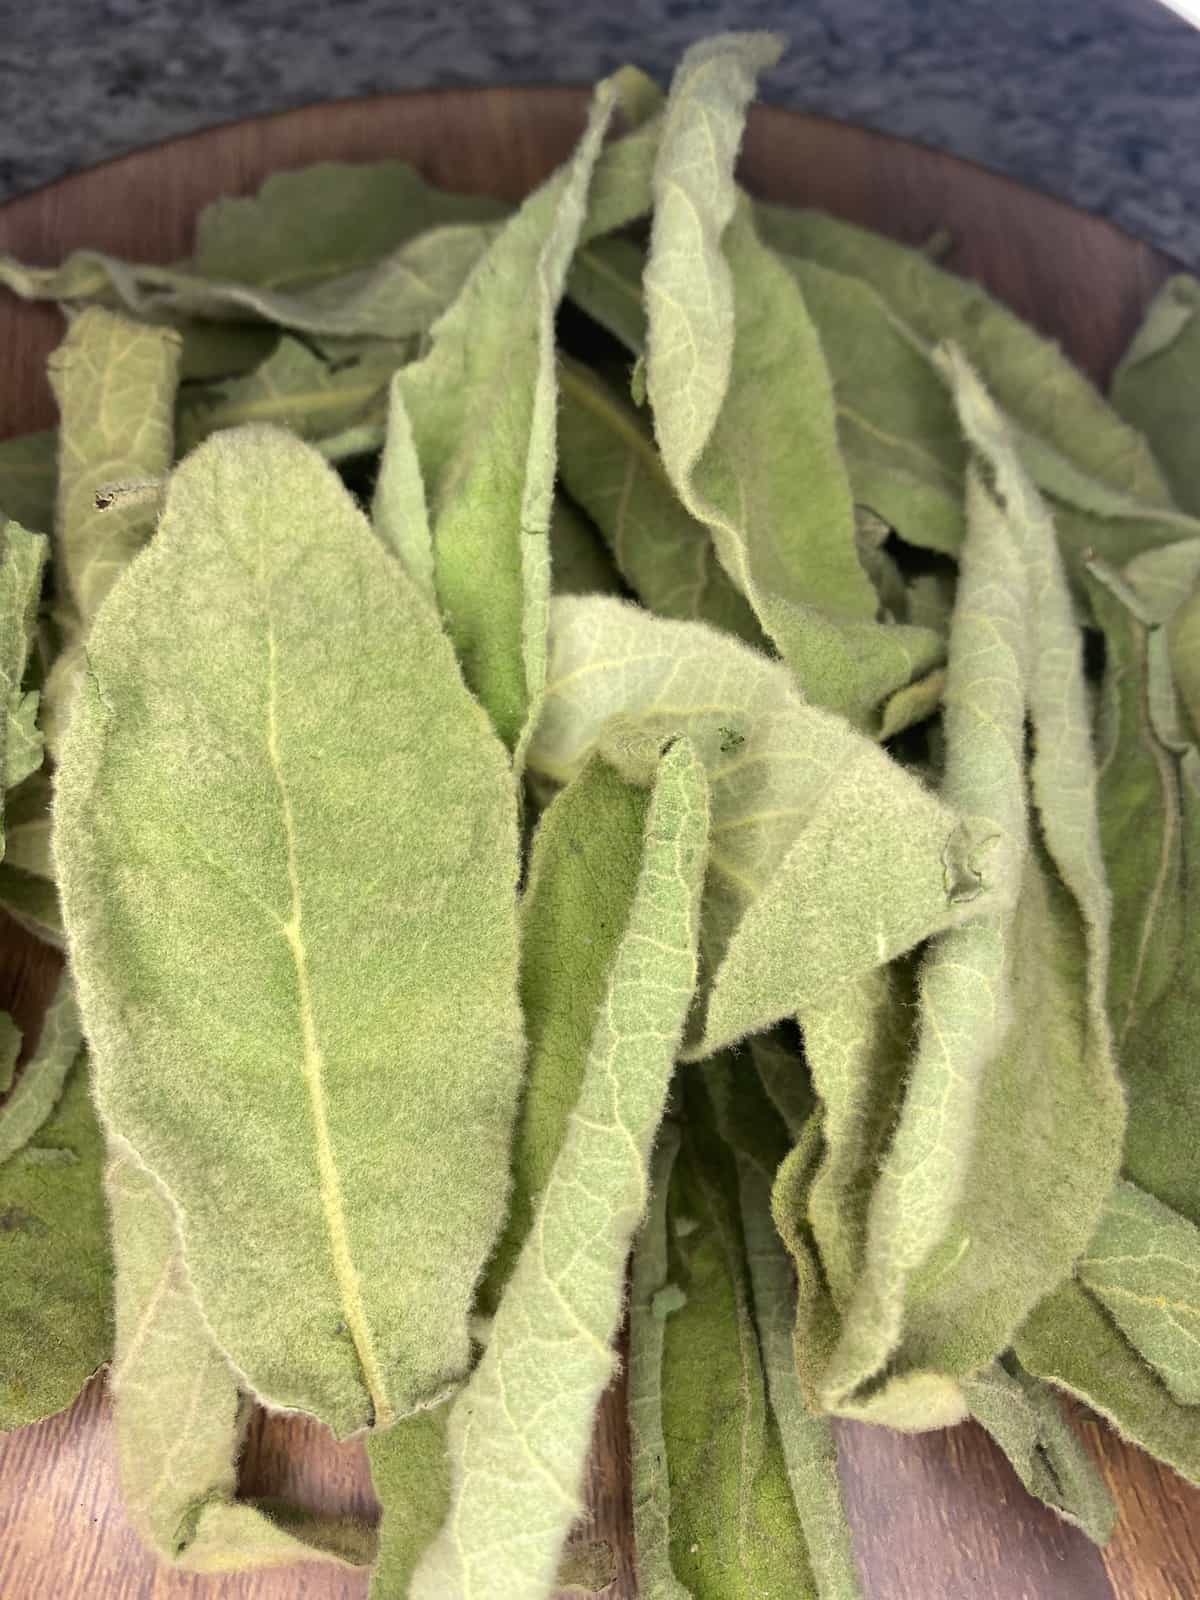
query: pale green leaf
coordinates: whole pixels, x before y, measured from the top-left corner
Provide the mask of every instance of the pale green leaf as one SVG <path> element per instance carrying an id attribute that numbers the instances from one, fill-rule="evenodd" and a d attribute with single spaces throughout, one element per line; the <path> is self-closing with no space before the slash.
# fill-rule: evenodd
<path id="1" fill-rule="evenodd" d="M 845 720 L 803 703 L 786 668 L 701 624 L 667 621 L 607 597 L 561 598 L 552 604 L 551 659 L 544 710 L 529 752 L 532 771 L 566 782 L 598 745 L 628 777 L 645 782 L 662 739 L 685 733 L 697 749 L 712 783 L 713 839 L 704 908 L 704 949 L 709 970 L 716 973 L 704 1037 L 704 1051 L 767 1027 L 847 978 L 885 962 L 966 913 L 979 883 L 969 870 L 970 843 L 953 812 Z"/>
<path id="2" fill-rule="evenodd" d="M 493 1309 L 536 1216 L 538 1203 L 549 1181 L 583 1085 L 595 1020 L 634 901 L 641 869 L 648 802 L 648 791 L 627 783 L 598 755 L 563 789 L 542 815 L 533 845 L 520 916 L 521 952 L 520 991 L 528 1045 L 523 1097 L 511 1148 L 512 1187 L 507 1225 L 485 1285 L 488 1303 Z"/>
<path id="3" fill-rule="evenodd" d="M 648 1210 L 633 1253 L 630 1284 L 628 1372 L 633 1524 L 639 1591 L 644 1600 L 691 1600 L 690 1592 L 674 1576 L 670 1552 L 671 1493 L 667 1467 L 667 1445 L 663 1430 L 662 1362 L 665 1320 L 677 1306 L 679 1294 L 669 1282 L 666 1212 L 670 1180 L 680 1141 L 678 1126 L 669 1120 L 663 1125 L 653 1157 Z"/>
<path id="4" fill-rule="evenodd" d="M 70 1405 L 87 1379 L 109 1358 L 112 1346 L 111 1305 L 111 1262 L 102 1189 L 103 1140 L 90 1099 L 86 1058 L 74 1051 L 75 1065 L 58 1104 L 38 1129 L 35 1142 L 22 1146 L 0 1166 L 0 1429 L 16 1428 L 54 1414 Z"/>
<path id="5" fill-rule="evenodd" d="M 770 648 L 750 606 L 719 564 L 707 528 L 690 515 L 674 492 L 655 445 L 649 422 L 608 386 L 582 366 L 564 359 L 560 363 L 559 469 L 565 487 L 599 527 L 626 582 L 642 602 L 659 616 L 705 621 L 766 651 Z"/>
<path id="6" fill-rule="evenodd" d="M 374 528 L 386 547 L 399 559 L 415 585 L 430 603 L 435 604 L 434 555 L 425 489 L 406 405 L 401 373 L 392 376 L 388 390 L 387 428 L 371 509 Z"/>
<path id="7" fill-rule="evenodd" d="M 0 522 L 0 740 L 0 792 L 13 788 L 38 768 L 42 760 L 42 738 L 36 724 L 37 694 L 23 689 L 39 604 L 42 569 L 47 555 L 47 541 L 43 535 L 29 532 L 17 522 Z M 0 857 L 4 855 L 3 801 L 0 797 Z"/>
<path id="8" fill-rule="evenodd" d="M 57 470 L 57 438 L 53 429 L 0 440 L 0 521 L 7 517 L 31 529 L 48 532 L 53 528 Z"/>
<path id="9" fill-rule="evenodd" d="M 139 500 L 97 509 L 97 492 L 114 482 L 155 479 L 170 469 L 174 453 L 173 425 L 181 338 L 170 329 L 141 325 L 101 309 L 88 309 L 73 321 L 65 338 L 49 359 L 49 377 L 60 412 L 55 564 L 61 590 L 65 584 L 81 626 L 86 629 L 116 578 L 154 531 L 154 508 Z"/>
<path id="10" fill-rule="evenodd" d="M 973 1418 L 984 1426 L 1007 1457 L 1025 1488 L 1101 1545 L 1108 1542 L 1117 1514 L 1103 1478 L 1063 1413 L 1059 1402 L 1045 1381 L 1032 1377 L 1010 1356 L 964 1381 L 962 1387 Z"/>
<path id="11" fill-rule="evenodd" d="M 860 1600 L 861 1593 L 839 1481 L 837 1449 L 829 1421 L 809 1411 L 792 1353 L 797 1294 L 790 1261 L 772 1218 L 772 1184 L 788 1148 L 783 1127 L 747 1064 L 719 1057 L 700 1068 L 716 1110 L 718 1126 L 735 1155 L 741 1221 L 768 1399 L 780 1439 L 785 1466 L 820 1600 Z"/>
<path id="12" fill-rule="evenodd" d="M 468 683 L 480 697 L 507 745 L 515 747 L 539 701 L 545 672 L 545 636 L 549 586 L 548 538 L 555 469 L 555 314 L 586 212 L 591 176 L 615 102 L 612 84 L 598 88 L 583 137 L 571 162 L 530 196 L 479 262 L 460 295 L 434 327 L 429 354 L 397 374 L 430 509 L 436 594 Z"/>
<path id="13" fill-rule="evenodd" d="M 616 1364 L 612 1344 L 620 1321 L 627 1252 L 647 1203 L 650 1157 L 695 980 L 700 895 L 709 820 L 703 768 L 684 739 L 663 754 L 649 807 L 639 881 L 596 1016 L 580 1093 L 529 1233 L 496 1314 L 484 1355 L 450 1413 L 451 1507 L 446 1524 L 417 1569 L 411 1600 L 447 1600 L 485 1592 L 496 1600 L 535 1600 L 550 1593 L 562 1544 L 581 1507 L 580 1493 L 595 1409 Z"/>
<path id="14" fill-rule="evenodd" d="M 897 320 L 928 347 L 949 339 L 961 347 L 1005 413 L 1027 432 L 1050 445 L 1090 477 L 1154 506 L 1169 507 L 1172 501 L 1160 469 L 1144 439 L 1117 416 L 1083 374 L 1055 346 L 972 282 L 940 269 L 925 255 L 872 232 L 818 212 L 759 204 L 755 209 L 756 223 L 765 242 L 786 253 L 867 282 L 880 295 Z"/>
<path id="15" fill-rule="evenodd" d="M 551 564 L 551 585 L 553 594 L 576 594 L 599 593 L 623 595 L 626 591 L 606 545 L 589 519 L 565 496 L 557 493 L 554 502 L 549 533 Z"/>
<path id="16" fill-rule="evenodd" d="M 1200 1429 L 1195 1408 L 1178 1404 L 1164 1384 L 1140 1358 L 1102 1308 L 1078 1282 L 1067 1281 L 1037 1307 L 1014 1339 L 1014 1350 L 1023 1367 L 1078 1398 L 1111 1422 L 1122 1436 L 1169 1465 L 1193 1483 L 1200 1483 Z"/>
<path id="17" fill-rule="evenodd" d="M 640 283 L 645 254 L 634 241 L 623 237 L 595 239 L 579 251 L 573 263 L 567 285 L 567 295 L 597 323 L 616 338 L 635 356 L 642 354 L 645 348 L 646 320 Z"/>
<path id="18" fill-rule="evenodd" d="M 1200 517 L 1200 450 L 1194 396 L 1200 365 L 1200 283 L 1193 277 L 1181 273 L 1169 279 L 1160 290 L 1112 378 L 1111 397 L 1115 409 L 1146 436 L 1180 506 Z"/>
<path id="19" fill-rule="evenodd" d="M 385 340 L 372 341 L 354 355 L 328 359 L 298 340 L 284 336 L 263 363 L 242 376 L 186 386 L 179 391 L 176 451 L 181 457 L 215 430 L 248 422 L 269 422 L 288 428 L 303 438 L 319 441 L 335 436 L 358 421 L 362 414 L 376 411 L 386 396 L 391 375 L 409 355 L 409 345 Z"/>
<path id="20" fill-rule="evenodd" d="M 0 1164 L 7 1161 L 34 1137 L 58 1104 L 71 1069 L 79 1056 L 82 1043 L 82 1032 L 73 985 L 69 976 L 62 976 L 43 1018 L 36 1045 L 12 1087 L 0 1104 Z"/>
<path id="21" fill-rule="evenodd" d="M 771 1102 L 782 1119 L 792 1139 L 798 1141 L 815 1108 L 815 1097 L 807 1066 L 807 1050 L 802 1058 L 780 1033 L 757 1036 L 748 1042 L 754 1067 Z"/>
<path id="22" fill-rule="evenodd" d="M 1182 1404 L 1200 1405 L 1200 1229 L 1133 1184 L 1122 1181 L 1116 1185 L 1077 1270 L 1081 1283 L 1102 1303 L 1125 1336 Z"/>
<path id="23" fill-rule="evenodd" d="M 378 1559 L 372 1575 L 371 1600 L 401 1600 L 409 1595 L 409 1587 L 419 1559 L 444 1522 L 450 1503 L 450 1469 L 447 1447 L 449 1400 L 434 1408 L 416 1412 L 384 1430 L 372 1430 L 365 1440 L 375 1492 L 382 1506 Z"/>
<path id="24" fill-rule="evenodd" d="M 329 467 L 306 445 L 280 430 L 250 427 L 215 434 L 172 475 L 157 538 L 109 598 L 89 643 L 90 671 L 58 770 L 54 850 L 103 1116 L 165 1185 L 180 1212 L 187 1268 L 215 1337 L 253 1391 L 276 1405 L 308 1409 L 343 1434 L 430 1403 L 466 1371 L 470 1296 L 502 1223 L 522 1050 L 516 991 L 516 804 L 510 765 L 461 679 L 437 622 Z M 397 1231 L 396 1218 L 420 1213 L 422 1227 Z"/>
<path id="25" fill-rule="evenodd" d="M 114 1140 L 105 1174 L 114 1259 L 115 1341 L 109 1381 L 123 1504 L 142 1541 L 163 1560 L 189 1571 L 210 1572 L 256 1569 L 323 1557 L 352 1565 L 365 1565 L 374 1555 L 372 1534 L 348 1521 L 323 1523 L 311 1516 L 269 1516 L 236 1498 L 236 1458 L 240 1444 L 242 1405 L 233 1373 L 213 1342 L 190 1289 L 170 1199 L 123 1141 Z"/>
<path id="26" fill-rule="evenodd" d="M 1169 658 L 1177 690 L 1188 717 L 1193 741 L 1200 743 L 1200 580 L 1170 619 L 1168 630 Z M 1200 551 L 1200 542 L 1195 548 Z"/>

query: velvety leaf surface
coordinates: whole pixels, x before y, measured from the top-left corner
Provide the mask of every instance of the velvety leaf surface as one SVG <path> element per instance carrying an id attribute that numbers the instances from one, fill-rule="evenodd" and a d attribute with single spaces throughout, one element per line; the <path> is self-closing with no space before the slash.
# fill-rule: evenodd
<path id="1" fill-rule="evenodd" d="M 12 521 L 0 522 L 0 712 L 0 792 L 11 789 L 28 777 L 42 762 L 42 738 L 35 720 L 38 694 L 23 687 L 39 602 L 42 570 L 47 555 L 47 540 Z M 0 857 L 4 856 L 3 802 L 0 798 Z"/>
<path id="2" fill-rule="evenodd" d="M 582 1508 L 581 1489 L 595 1410 L 616 1361 L 611 1346 L 620 1321 L 627 1253 L 647 1203 L 650 1157 L 695 981 L 700 897 L 709 821 L 704 769 L 686 740 L 678 740 L 663 754 L 647 815 L 642 866 L 636 892 L 595 1019 L 580 1093 L 520 1256 L 497 1310 L 483 1357 L 450 1411 L 451 1509 L 443 1529 L 419 1563 L 411 1600 L 450 1600 L 485 1593 L 496 1600 L 535 1600 L 550 1593 L 565 1535 Z"/>
<path id="3" fill-rule="evenodd" d="M 80 1054 L 82 1032 L 73 985 L 69 975 L 63 975 L 43 1018 L 36 1047 L 0 1104 L 0 1164 L 7 1161 L 30 1141 L 57 1106 L 70 1071 Z"/>
<path id="4" fill-rule="evenodd" d="M 515 747 L 540 696 L 544 679 L 549 572 L 548 538 L 555 469 L 555 314 L 586 212 L 591 176 L 615 102 L 612 85 L 598 89 L 585 133 L 570 164 L 529 197 L 503 230 L 433 331 L 430 353 L 397 375 L 429 504 L 437 598 L 468 683 L 478 693 L 506 744 Z"/>
<path id="5" fill-rule="evenodd" d="M 1106 1544 L 1113 1530 L 1116 1511 L 1102 1476 L 1063 1413 L 1051 1386 L 1027 1373 L 1011 1356 L 964 1381 L 963 1389 L 974 1419 L 981 1423 L 1004 1452 L 1027 1491 L 1079 1527 L 1098 1544 Z"/>
<path id="6" fill-rule="evenodd" d="M 4 796 L 4 838 L 3 865 L 52 881 L 53 869 L 50 847 L 50 817 L 51 783 L 46 771 L 37 771 Z"/>
<path id="7" fill-rule="evenodd" d="M 170 1199 L 124 1143 L 116 1139 L 105 1173 L 115 1270 L 115 1342 L 110 1382 L 123 1505 L 143 1542 L 163 1560 L 188 1570 L 207 1572 L 261 1568 L 323 1557 L 360 1565 L 372 1558 L 374 1540 L 367 1529 L 331 1521 L 324 1527 L 313 1517 L 303 1534 L 235 1499 L 241 1404 L 233 1373 L 210 1337 L 188 1282 Z"/>
<path id="8" fill-rule="evenodd" d="M 614 599 L 590 597 L 557 599 L 552 606 L 551 659 L 544 710 L 530 749 L 531 770 L 564 782 L 598 745 L 626 776 L 645 782 L 660 740 L 685 733 L 706 766 L 712 788 L 713 838 L 704 908 L 704 951 L 709 970 L 716 973 L 702 1045 L 706 1053 L 747 1034 L 760 1031 L 855 973 L 872 969 L 963 915 L 979 885 L 966 869 L 969 843 L 955 813 L 844 720 L 803 702 L 787 669 L 700 624 L 665 621 Z"/>
<path id="9" fill-rule="evenodd" d="M 389 384 L 386 434 L 371 508 L 372 522 L 383 543 L 400 561 L 417 588 L 431 604 L 436 604 L 433 545 L 425 490 L 400 375 L 394 375 Z"/>
<path id="10" fill-rule="evenodd" d="M 1195 278 L 1181 273 L 1169 279 L 1160 290 L 1112 378 L 1111 397 L 1114 408 L 1146 437 L 1180 507 L 1200 516 L 1200 440 L 1193 397 L 1200 366 L 1200 285 Z"/>
<path id="11" fill-rule="evenodd" d="M 55 852 L 102 1114 L 167 1188 L 180 1213 L 187 1268 L 216 1338 L 253 1391 L 273 1403 L 310 1410 L 342 1434 L 431 1402 L 468 1364 L 467 1312 L 478 1274 L 496 1239 L 507 1196 L 507 1152 L 519 1081 L 522 1036 L 516 1000 L 515 799 L 507 757 L 466 690 L 435 619 L 333 473 L 309 447 L 281 431 L 250 427 L 216 434 L 172 476 L 156 542 L 115 590 L 89 642 L 90 671 L 58 773 Z M 420 1213 L 422 1227 L 398 1234 L 395 1218 Z"/>
<path id="12" fill-rule="evenodd" d="M 1077 1267 L 1080 1281 L 1108 1312 L 1121 1331 L 1182 1404 L 1200 1405 L 1200 1229 L 1134 1185 L 1123 1181 L 1115 1186 L 1096 1231 Z"/>
<path id="13" fill-rule="evenodd" d="M 112 1348 L 111 1261 L 102 1189 L 103 1141 L 90 1100 L 86 1059 L 75 1051 L 75 1065 L 58 1104 L 37 1130 L 34 1142 L 26 1143 L 0 1165 L 0 1429 L 19 1427 L 51 1415 L 70 1405 L 85 1382 L 109 1356 Z"/>

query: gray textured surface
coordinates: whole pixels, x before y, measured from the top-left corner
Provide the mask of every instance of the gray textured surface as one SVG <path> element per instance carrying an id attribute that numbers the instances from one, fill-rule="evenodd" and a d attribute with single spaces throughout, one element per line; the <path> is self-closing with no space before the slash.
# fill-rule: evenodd
<path id="1" fill-rule="evenodd" d="M 589 81 L 630 58 L 664 78 L 690 39 L 728 26 L 777 28 L 792 40 L 785 62 L 764 81 L 764 98 L 902 134 L 976 160 L 1098 212 L 1195 264 L 1200 264 L 1200 33 L 1152 0 L 705 0 L 631 0 L 612 10 L 598 0 L 348 1 L 311 5 L 271 0 L 0 0 L 0 199 L 145 143 L 230 119 L 343 96 L 452 83 Z"/>

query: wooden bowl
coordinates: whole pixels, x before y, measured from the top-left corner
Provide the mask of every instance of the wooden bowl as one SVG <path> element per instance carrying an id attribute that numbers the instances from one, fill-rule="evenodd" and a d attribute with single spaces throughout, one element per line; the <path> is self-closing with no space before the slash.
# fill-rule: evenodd
<path id="1" fill-rule="evenodd" d="M 911 1437 L 853 1423 L 836 1424 L 846 1493 L 868 1600 L 1192 1600 L 1200 1594 L 1200 1493 L 1098 1424 L 1079 1416 L 1121 1509 L 1119 1532 L 1103 1554 L 1024 1493 L 1004 1458 L 976 1425 Z M 120 158 L 0 208 L 0 247 L 33 262 L 52 263 L 79 245 L 164 262 L 187 254 L 195 212 L 219 194 L 251 192 L 270 172 L 323 159 L 407 158 L 439 185 L 518 199 L 564 159 L 584 124 L 584 89 L 454 90 L 334 103 L 218 128 Z M 1104 383 L 1171 262 L 1106 223 L 949 156 L 839 123 L 760 107 L 751 112 L 741 172 L 750 190 L 773 201 L 820 207 L 915 245 L 944 228 L 953 242 L 945 264 L 976 279 L 1062 346 L 1096 380 Z M 162 1569 L 140 1546 L 121 1510 L 103 1381 L 96 1379 L 68 1412 L 0 1439 L 0 1596 L 15 1600 L 364 1600 L 368 1580 L 311 1564 L 267 1574 L 198 1578 Z M 372 1513 L 376 1508 L 361 1446 L 335 1444 L 316 1423 L 263 1415 L 252 1426 L 242 1470 L 243 1488 L 317 1507 Z M 54 421 L 44 359 L 62 334 L 56 311 L 0 297 L 0 438 Z M 609 1600 L 632 1600 L 637 1593 L 631 1557 L 627 1434 L 619 1382 L 599 1418 L 589 1478 L 590 1535 L 609 1538 L 620 1558 Z M 55 957 L 8 924 L 0 925 L 0 1000 L 28 1027 L 44 1006 L 58 965 Z"/>

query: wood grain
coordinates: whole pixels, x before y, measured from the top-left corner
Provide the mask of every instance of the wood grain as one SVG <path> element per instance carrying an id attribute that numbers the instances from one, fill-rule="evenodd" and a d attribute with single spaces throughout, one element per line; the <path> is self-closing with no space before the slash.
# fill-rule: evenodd
<path id="1" fill-rule="evenodd" d="M 849 1423 L 836 1426 L 849 1509 L 868 1600 L 1195 1600 L 1200 1594 L 1200 1494 L 1091 1419 L 1080 1419 L 1122 1510 L 1120 1530 L 1104 1554 L 1025 1495 L 1004 1458 L 976 1426 L 913 1437 Z M 582 90 L 442 91 L 337 103 L 220 128 L 120 159 L 0 208 L 0 246 L 34 262 L 54 263 L 70 248 L 86 246 L 164 262 L 187 253 L 195 211 L 220 193 L 249 193 L 270 172 L 325 158 L 362 160 L 401 154 L 445 186 L 518 198 L 562 160 L 583 124 Z M 747 186 L 768 199 L 819 206 L 914 244 L 945 227 L 953 240 L 948 264 L 975 277 L 1065 348 L 1095 379 L 1105 380 L 1154 289 L 1172 268 L 1165 258 L 1104 223 L 954 158 L 842 124 L 759 107 L 752 114 L 741 166 Z M 265 1575 L 202 1579 L 165 1570 L 141 1549 L 121 1510 L 103 1382 L 97 1378 L 69 1412 L 0 1440 L 0 1598 L 18 1600 L 364 1600 L 367 1581 L 313 1565 Z M 314 1422 L 259 1414 L 251 1427 L 241 1468 L 243 1493 L 287 1495 L 299 1504 L 373 1515 L 376 1508 L 361 1446 L 337 1444 Z M 1 300 L 0 437 L 50 424 L 55 416 L 44 374 L 45 357 L 62 333 L 56 312 Z M 628 1439 L 620 1381 L 601 1410 L 589 1474 L 589 1520 L 579 1536 L 608 1539 L 620 1563 L 608 1600 L 636 1600 L 629 1531 Z M 27 1026 L 41 1015 L 58 959 L 4 921 L 0 926 L 0 998 Z"/>

